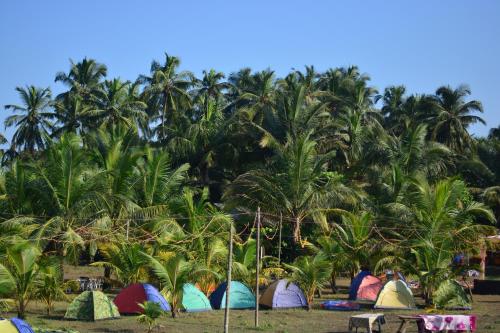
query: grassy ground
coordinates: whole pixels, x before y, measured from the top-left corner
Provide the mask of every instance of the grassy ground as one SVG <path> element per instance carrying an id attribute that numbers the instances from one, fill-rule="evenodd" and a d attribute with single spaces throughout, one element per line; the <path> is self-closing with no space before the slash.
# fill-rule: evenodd
<path id="1" fill-rule="evenodd" d="M 289 333 L 308 332 L 347 332 L 348 319 L 351 315 L 366 312 L 385 312 L 387 323 L 383 328 L 384 332 L 396 332 L 399 322 L 397 315 L 402 314 L 409 314 L 424 313 L 424 309 L 416 311 L 374 311 L 367 307 L 359 312 L 342 312 L 326 311 L 316 308 L 311 311 L 301 310 L 287 310 L 271 311 L 265 310 L 260 312 L 260 329 L 254 328 L 254 312 L 250 310 L 232 310 L 230 317 L 231 332 L 253 332 L 257 331 Z M 123 317 L 119 319 L 93 322 L 64 321 L 63 316 L 68 303 L 58 302 L 53 316 L 47 317 L 41 304 L 37 303 L 30 304 L 27 321 L 34 326 L 54 329 L 69 328 L 75 329 L 83 333 L 133 333 L 146 332 L 146 327 L 138 323 L 136 317 L 132 316 Z M 182 313 L 178 318 L 173 319 L 168 316 L 163 318 L 159 321 L 160 327 L 153 332 L 207 332 L 214 333 L 223 331 L 223 325 L 224 311 L 219 310 L 203 313 Z M 477 315 L 478 333 L 489 333 L 500 332 L 500 296 L 475 295 L 473 310 L 469 312 L 465 311 L 454 313 L 471 313 Z M 348 297 L 345 293 L 334 295 L 324 293 L 321 299 L 342 299 Z M 412 327 L 408 332 L 417 332 L 416 327 Z M 15 315 L 11 313 L 4 317 L 9 317 Z M 317 299 L 315 303 L 319 304 L 321 300 Z"/>

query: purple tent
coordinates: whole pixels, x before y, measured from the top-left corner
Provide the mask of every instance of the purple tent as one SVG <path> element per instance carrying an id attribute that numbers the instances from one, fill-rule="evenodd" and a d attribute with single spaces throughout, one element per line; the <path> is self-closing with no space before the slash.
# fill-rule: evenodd
<path id="1" fill-rule="evenodd" d="M 269 286 L 260 298 L 260 304 L 268 308 L 286 308 L 307 307 L 307 302 L 301 289 L 294 283 L 290 283 L 286 280 L 282 279 L 274 282 Z"/>

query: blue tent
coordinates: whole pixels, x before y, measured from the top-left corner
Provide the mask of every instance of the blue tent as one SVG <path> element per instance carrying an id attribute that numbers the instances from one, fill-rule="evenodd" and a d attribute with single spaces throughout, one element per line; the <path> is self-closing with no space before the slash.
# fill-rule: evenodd
<path id="1" fill-rule="evenodd" d="M 361 272 L 357 274 L 355 278 L 352 281 L 349 291 L 349 299 L 354 301 L 357 297 L 357 293 L 362 281 L 366 276 L 371 275 L 370 271 L 366 270 L 362 270 Z"/>
<path id="2" fill-rule="evenodd" d="M 276 281 L 269 286 L 259 299 L 261 305 L 267 308 L 275 309 L 278 308 L 294 308 L 307 307 L 307 302 L 305 297 L 303 293 L 299 287 L 295 283 L 290 283 L 284 279 Z"/>
<path id="3" fill-rule="evenodd" d="M 244 309 L 255 308 L 255 297 L 251 290 L 246 286 L 240 282 L 236 281 L 231 281 L 230 295 L 229 304 L 231 309 Z M 226 296 L 226 292 L 227 282 L 225 282 L 220 284 L 216 290 L 210 295 L 210 301 L 212 308 L 217 309 L 221 309 L 225 308 Z"/>
<path id="4" fill-rule="evenodd" d="M 209 299 L 197 288 L 193 284 L 187 283 L 183 285 L 182 306 L 186 312 L 193 312 L 208 311 L 212 309 Z"/>

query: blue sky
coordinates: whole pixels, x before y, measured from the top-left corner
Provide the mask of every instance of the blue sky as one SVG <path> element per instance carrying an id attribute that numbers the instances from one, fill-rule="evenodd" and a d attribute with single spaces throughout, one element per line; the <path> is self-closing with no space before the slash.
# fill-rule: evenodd
<path id="1" fill-rule="evenodd" d="M 16 0 L 0 2 L 0 105 L 18 103 L 15 86 L 30 84 L 43 87 L 50 86 L 55 94 L 64 88 L 53 82 L 56 72 L 69 70 L 69 59 L 79 60 L 85 56 L 94 58 L 108 66 L 109 76 L 132 80 L 142 73 L 147 73 L 152 59 L 162 60 L 164 51 L 180 57 L 183 68 L 199 73 L 204 69 L 214 68 L 229 73 L 245 66 L 258 70 L 270 67 L 282 75 L 291 69 L 313 64 L 318 70 L 339 66 L 356 65 L 371 76 L 373 85 L 381 90 L 388 85 L 404 84 L 411 93 L 432 93 L 439 85 L 448 84 L 455 86 L 464 83 L 470 85 L 474 98 L 483 102 L 488 127 L 476 126 L 471 129 L 477 135 L 485 135 L 490 127 L 499 126 L 500 104 L 500 1 L 491 0 L 389 1 L 304 1 L 282 0 L 222 1 L 153 1 L 107 0 L 65 1 L 61 0 L 37 1 Z M 10 112 L 0 108 L 0 122 Z"/>

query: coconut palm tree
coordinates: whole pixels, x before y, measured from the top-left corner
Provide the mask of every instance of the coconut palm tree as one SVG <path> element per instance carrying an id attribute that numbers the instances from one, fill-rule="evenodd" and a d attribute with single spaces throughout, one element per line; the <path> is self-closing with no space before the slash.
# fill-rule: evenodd
<path id="1" fill-rule="evenodd" d="M 439 181 L 434 185 L 429 184 L 424 178 L 419 177 L 413 180 L 412 184 L 406 188 L 404 195 L 399 196 L 400 201 L 387 205 L 391 213 L 384 220 L 394 222 L 393 226 L 400 226 L 387 232 L 394 238 L 397 233 L 402 241 L 398 249 L 409 249 L 405 251 L 398 251 L 393 255 L 386 256 L 378 265 L 394 262 L 418 276 L 423 287 L 425 297 L 427 302 L 431 302 L 431 297 L 435 289 L 446 277 L 452 275 L 451 260 L 456 253 L 476 253 L 484 235 L 494 232 L 492 227 L 475 223 L 476 219 L 481 218 L 486 221 L 494 222 L 495 218 L 491 210 L 483 204 L 473 201 L 463 181 L 451 178 Z"/>
<path id="2" fill-rule="evenodd" d="M 16 88 L 23 104 L 21 105 L 5 105 L 5 109 L 12 109 L 15 114 L 8 117 L 4 120 L 5 128 L 15 126 L 16 130 L 11 140 L 11 144 L 14 149 L 28 151 L 32 156 L 36 149 L 43 149 L 46 145 L 46 140 L 49 134 L 50 129 L 52 126 L 50 120 L 55 115 L 48 110 L 51 105 L 51 93 L 49 88 L 44 89 L 33 86 L 28 86 L 24 88 L 20 87 Z"/>
<path id="3" fill-rule="evenodd" d="M 294 139 L 289 136 L 285 144 L 281 144 L 269 136 L 263 138 L 261 144 L 272 147 L 276 154 L 276 160 L 265 169 L 255 169 L 247 172 L 236 178 L 228 188 L 224 196 L 231 206 L 242 207 L 249 209 L 255 209 L 259 206 L 266 212 L 283 212 L 284 215 L 293 220 L 293 238 L 295 243 L 299 243 L 301 239 L 301 224 L 307 218 L 311 218 L 314 213 L 334 208 L 344 207 L 355 203 L 357 198 L 355 191 L 345 186 L 343 177 L 339 174 L 327 171 L 326 166 L 331 155 L 319 155 L 316 150 L 316 142 L 311 139 L 311 134 L 306 134 Z"/>
<path id="4" fill-rule="evenodd" d="M 319 254 L 314 256 L 303 256 L 296 259 L 293 264 L 285 264 L 284 266 L 292 272 L 291 276 L 287 279 L 291 282 L 298 284 L 305 293 L 308 304 L 308 310 L 312 310 L 313 299 L 316 291 L 325 287 L 329 280 L 331 275 L 332 269 L 330 262 L 326 258 Z"/>
<path id="5" fill-rule="evenodd" d="M 88 153 L 82 149 L 81 138 L 71 133 L 66 133 L 61 137 L 59 142 L 52 142 L 47 149 L 45 161 L 34 161 L 31 165 L 37 178 L 37 186 L 33 187 L 33 194 L 37 197 L 47 216 L 47 221 L 37 231 L 37 237 L 42 245 L 57 251 L 60 256 L 65 256 L 74 263 L 78 260 L 80 250 L 84 249 L 84 242 L 83 235 L 76 229 L 82 224 L 90 223 L 99 219 L 101 209 L 96 191 L 101 181 L 102 177 L 98 169 L 89 167 Z"/>
<path id="6" fill-rule="evenodd" d="M 88 119 L 90 115 L 89 113 L 90 109 L 89 106 L 84 103 L 79 95 L 73 94 L 68 94 L 56 101 L 54 105 L 55 110 L 54 117 L 56 120 L 52 134 L 53 137 L 58 137 L 65 133 L 69 132 L 81 135 L 85 133 L 89 128 L 96 125 L 91 123 Z"/>
<path id="7" fill-rule="evenodd" d="M 66 285 L 63 280 L 63 269 L 60 259 L 53 257 L 46 257 L 48 258 L 43 258 L 39 266 L 39 277 L 36 282 L 36 288 L 34 294 L 35 298 L 45 303 L 47 316 L 50 316 L 52 310 L 53 310 L 55 301 L 59 301 L 68 299 L 65 293 Z"/>
<path id="8" fill-rule="evenodd" d="M 162 65 L 154 60 L 150 70 L 151 76 L 140 76 L 139 82 L 146 85 L 144 93 L 149 102 L 148 113 L 152 121 L 159 119 L 160 121 L 156 129 L 156 133 L 160 141 L 167 139 L 167 127 L 171 125 L 170 122 L 176 113 L 184 108 L 188 108 L 191 104 L 191 99 L 188 90 L 193 84 L 194 77 L 192 73 L 185 71 L 178 72 L 178 68 L 180 64 L 180 59 L 165 53 L 165 63 Z"/>
<path id="9" fill-rule="evenodd" d="M 436 95 L 434 99 L 434 112 L 430 115 L 429 120 L 431 124 L 432 133 L 431 138 L 446 145 L 451 149 L 459 153 L 461 153 L 473 146 L 473 140 L 467 130 L 470 125 L 477 123 L 485 124 L 484 119 L 472 113 L 479 112 L 483 112 L 482 104 L 476 100 L 465 101 L 465 98 L 472 93 L 467 86 L 463 85 L 454 90 L 448 86 L 439 87 L 436 91 Z"/>
<path id="10" fill-rule="evenodd" d="M 12 294 L 16 304 L 18 318 L 24 319 L 27 306 L 32 299 L 34 295 L 37 280 L 40 268 L 39 265 L 41 254 L 40 250 L 31 242 L 20 242 L 8 248 L 5 257 L 0 262 L 0 292 L 3 294 Z"/>
<path id="11" fill-rule="evenodd" d="M 106 267 L 116 274 L 118 280 L 125 286 L 147 280 L 146 260 L 145 260 L 142 252 L 144 248 L 141 244 L 135 243 L 125 242 L 120 242 L 113 244 L 102 245 L 99 250 L 106 260 L 104 261 L 95 262 L 90 265 L 101 267 Z"/>
<path id="12" fill-rule="evenodd" d="M 209 71 L 203 70 L 203 78 L 197 82 L 198 87 L 195 91 L 196 97 L 198 101 L 202 101 L 204 112 L 205 110 L 205 117 L 208 118 L 207 114 L 209 111 L 209 103 L 214 100 L 215 104 L 215 109 L 219 109 L 218 103 L 221 97 L 223 97 L 224 92 L 231 88 L 231 84 L 227 82 L 221 82 L 225 77 L 224 73 L 215 71 L 213 68 Z"/>
<path id="13" fill-rule="evenodd" d="M 147 333 L 151 333 L 156 325 L 157 320 L 165 313 L 161 307 L 157 302 L 147 301 L 142 304 L 138 305 L 143 309 L 143 313 L 138 316 L 137 319 L 138 322 L 147 324 L 148 328 Z"/>
<path id="14" fill-rule="evenodd" d="M 71 89 L 70 91 L 60 94 L 57 98 L 58 100 L 66 98 L 67 95 L 72 94 L 77 95 L 85 102 L 89 102 L 95 89 L 100 85 L 101 81 L 107 74 L 107 67 L 104 65 L 97 62 L 94 59 L 84 58 L 81 62 L 75 63 L 70 59 L 70 69 L 68 73 L 60 72 L 56 74 L 55 82 L 61 82 Z"/>
<path id="15" fill-rule="evenodd" d="M 144 111 L 148 105 L 142 101 L 137 99 L 135 95 L 129 95 L 131 83 L 129 81 L 123 82 L 120 79 L 116 78 L 112 80 L 106 80 L 102 86 L 100 86 L 95 90 L 91 99 L 92 105 L 89 111 L 89 119 L 99 124 L 105 124 L 108 128 L 114 125 L 136 126 L 141 121 L 145 119 L 147 115 Z"/>
<path id="16" fill-rule="evenodd" d="M 195 274 L 192 263 L 186 261 L 182 254 L 169 253 L 164 260 L 160 258 L 156 258 L 146 254 L 143 255 L 152 271 L 161 283 L 164 290 L 168 292 L 171 308 L 172 318 L 176 317 L 181 307 L 183 284 L 190 282 L 190 278 Z"/>
<path id="17" fill-rule="evenodd" d="M 238 113 L 246 119 L 250 120 L 261 127 L 267 118 L 273 115 L 275 111 L 276 80 L 274 71 L 266 70 L 250 75 L 246 75 L 245 72 L 239 73 L 242 77 L 236 76 L 229 80 L 236 83 L 237 94 L 236 98 L 238 107 Z"/>
<path id="18" fill-rule="evenodd" d="M 338 224 L 334 224 L 331 236 L 342 250 L 338 256 L 342 257 L 340 261 L 348 264 L 344 267 L 350 273 L 351 281 L 362 267 L 368 266 L 370 257 L 373 251 L 372 249 L 373 231 L 373 216 L 367 212 L 360 212 L 359 214 L 347 213 L 342 214 L 342 221 Z"/>

